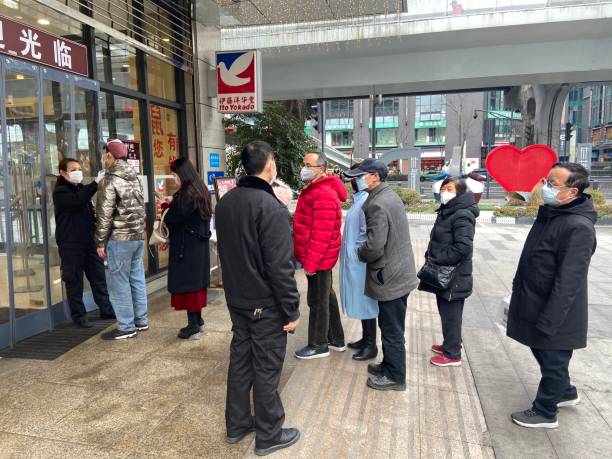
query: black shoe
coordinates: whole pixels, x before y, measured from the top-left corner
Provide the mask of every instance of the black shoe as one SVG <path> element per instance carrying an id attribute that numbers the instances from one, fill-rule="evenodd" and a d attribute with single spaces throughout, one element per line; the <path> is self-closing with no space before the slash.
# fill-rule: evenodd
<path id="1" fill-rule="evenodd" d="M 377 346 L 373 345 L 368 345 L 360 350 L 351 357 L 357 361 L 363 361 L 373 359 L 377 357 L 378 353 Z"/>
<path id="2" fill-rule="evenodd" d="M 572 398 L 562 398 L 557 404 L 558 408 L 574 406 L 578 405 L 581 401 L 580 397 L 577 393 L 576 397 Z"/>
<path id="3" fill-rule="evenodd" d="M 82 317 L 84 318 L 81 318 L 74 320 L 74 324 L 78 327 L 88 329 L 93 327 L 93 326 L 89 321 L 87 317 Z"/>
<path id="4" fill-rule="evenodd" d="M 399 383 L 391 380 L 385 376 L 372 376 L 368 378 L 367 385 L 369 387 L 376 390 L 387 391 L 391 390 L 398 391 L 406 391 L 406 383 Z"/>
<path id="5" fill-rule="evenodd" d="M 270 454 L 274 452 L 288 447 L 294 444 L 298 441 L 300 437 L 300 433 L 298 429 L 294 428 L 281 429 L 281 436 L 278 444 L 273 445 L 266 448 L 261 448 L 255 447 L 255 454 L 258 456 L 264 456 Z"/>
<path id="6" fill-rule="evenodd" d="M 365 344 L 363 338 L 359 340 L 354 342 L 348 343 L 348 348 L 356 350 L 359 350 L 363 348 Z"/>
<path id="7" fill-rule="evenodd" d="M 248 435 L 254 432 L 255 430 L 254 426 L 235 436 L 226 435 L 225 439 L 226 443 L 231 444 L 236 444 L 238 443 Z"/>
<path id="8" fill-rule="evenodd" d="M 104 340 L 117 340 L 133 338 L 137 336 L 137 330 L 127 331 L 121 331 L 117 329 L 112 330 L 112 331 L 102 334 L 101 337 Z"/>
<path id="9" fill-rule="evenodd" d="M 384 374 L 382 364 L 370 363 L 372 364 L 368 364 L 368 373 L 374 376 L 380 377 L 384 376 Z"/>
<path id="10" fill-rule="evenodd" d="M 528 409 L 528 410 L 512 413 L 511 418 L 513 422 L 523 427 L 534 428 L 557 428 L 558 424 L 557 415 L 552 418 L 547 418 L 543 416 L 534 409 Z"/>
<path id="11" fill-rule="evenodd" d="M 180 330 L 177 336 L 182 339 L 196 340 L 201 338 L 201 334 L 200 327 L 198 326 L 194 327 L 190 326 L 188 326 L 181 329 Z"/>
<path id="12" fill-rule="evenodd" d="M 116 316 L 114 312 L 107 313 L 103 313 L 101 312 L 99 316 L 100 320 L 116 320 Z"/>
<path id="13" fill-rule="evenodd" d="M 136 324 L 135 326 L 137 331 L 148 331 L 149 329 L 149 325 L 147 324 L 141 324 L 143 325 Z"/>
<path id="14" fill-rule="evenodd" d="M 330 354 L 328 346 L 325 346 L 321 348 L 314 348 L 309 346 L 305 346 L 305 347 L 295 352 L 295 357 L 299 359 L 314 359 L 328 357 Z"/>

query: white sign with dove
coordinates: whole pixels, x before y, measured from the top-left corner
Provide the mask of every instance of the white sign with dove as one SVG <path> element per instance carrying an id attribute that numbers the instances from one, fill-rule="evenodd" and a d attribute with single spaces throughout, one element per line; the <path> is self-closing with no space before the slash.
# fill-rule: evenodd
<path id="1" fill-rule="evenodd" d="M 260 112 L 263 107 L 263 101 L 261 87 L 261 53 L 256 50 L 216 52 L 218 110 L 223 113 L 247 113 Z"/>

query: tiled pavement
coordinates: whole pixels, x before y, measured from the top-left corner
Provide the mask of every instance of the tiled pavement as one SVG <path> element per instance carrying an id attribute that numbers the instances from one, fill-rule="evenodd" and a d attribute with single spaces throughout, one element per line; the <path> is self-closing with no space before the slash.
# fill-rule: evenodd
<path id="1" fill-rule="evenodd" d="M 587 458 L 612 457 L 612 395 L 610 388 L 612 353 L 612 290 L 607 267 L 612 251 L 612 228 L 598 228 L 599 247 L 591 268 L 590 347 L 575 354 L 571 370 L 584 402 L 577 408 L 563 409 L 558 430 L 532 432 L 510 424 L 509 412 L 528 407 L 538 381 L 538 369 L 528 350 L 506 338 L 496 325 L 502 298 L 507 294 L 528 226 L 478 225 L 475 255 L 475 293 L 467 303 L 464 315 L 464 345 L 467 357 L 463 367 L 440 369 L 428 364 L 430 344 L 440 341 L 440 326 L 433 296 L 415 292 L 410 298 L 407 324 L 408 388 L 406 392 L 381 393 L 367 389 L 365 364 L 353 363 L 348 352 L 317 361 L 298 362 L 290 353 L 304 343 L 308 307 L 302 304 L 304 324 L 290 340 L 282 384 L 288 424 L 300 427 L 304 437 L 296 446 L 276 455 L 280 457 L 328 458 L 423 457 L 564 457 Z M 196 457 L 227 458 L 252 456 L 251 438 L 231 447 L 223 443 L 225 385 L 229 339 L 229 319 L 222 296 L 218 294 L 205 313 L 206 329 L 203 340 L 186 342 L 175 339 L 176 330 L 183 325 L 183 317 L 169 308 L 166 294 L 151 297 L 151 330 L 130 341 L 110 343 L 95 337 L 53 361 L 0 359 L 0 458 L 103 458 Z M 410 223 L 417 260 L 423 255 L 431 226 Z M 348 339 L 359 337 L 358 321 L 344 321 Z M 303 273 L 297 273 L 301 290 L 305 288 Z"/>

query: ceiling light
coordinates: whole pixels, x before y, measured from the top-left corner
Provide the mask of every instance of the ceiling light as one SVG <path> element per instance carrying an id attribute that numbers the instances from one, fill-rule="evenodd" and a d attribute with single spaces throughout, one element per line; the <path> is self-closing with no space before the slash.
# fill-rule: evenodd
<path id="1" fill-rule="evenodd" d="M 50 21 L 48 19 L 42 18 L 40 19 L 38 19 L 37 24 L 45 26 L 50 25 Z"/>
<path id="2" fill-rule="evenodd" d="M 8 8 L 13 9 L 18 9 L 19 7 L 18 1 L 14 0 L 2 0 L 2 4 Z"/>
<path id="3" fill-rule="evenodd" d="M 16 80 L 23 80 L 25 78 L 24 75 L 20 74 L 17 74 L 16 76 Z"/>
<path id="4" fill-rule="evenodd" d="M 165 42 L 168 43 L 172 40 L 169 39 L 171 38 L 165 37 L 161 39 Z"/>
<path id="5" fill-rule="evenodd" d="M 20 20 L 24 18 L 21 16 L 15 16 L 15 20 L 16 19 Z"/>

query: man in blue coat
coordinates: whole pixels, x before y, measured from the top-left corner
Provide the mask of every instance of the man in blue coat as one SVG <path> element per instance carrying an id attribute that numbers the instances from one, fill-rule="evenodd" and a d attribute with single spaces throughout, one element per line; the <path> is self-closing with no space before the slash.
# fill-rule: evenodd
<path id="1" fill-rule="evenodd" d="M 596 247 L 595 223 L 597 216 L 591 197 L 582 193 L 589 185 L 587 170 L 581 165 L 573 163 L 556 163 L 543 183 L 542 193 L 544 205 L 540 207 L 537 219 L 526 240 L 513 283 L 512 297 L 509 309 L 507 335 L 530 348 L 540 367 L 542 376 L 535 401 L 530 409 L 511 414 L 512 421 L 524 427 L 539 428 L 556 428 L 558 424 L 557 416 L 558 408 L 578 404 L 580 400 L 576 388 L 570 384 L 569 365 L 573 350 L 586 347 L 588 316 L 588 271 L 591 257 Z"/>

